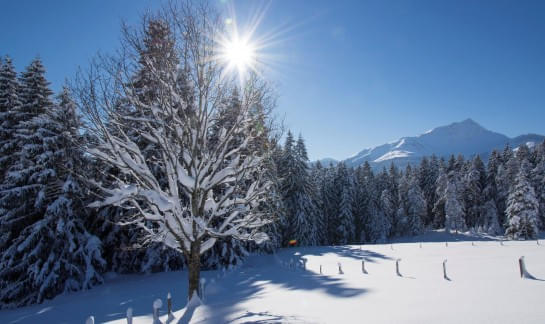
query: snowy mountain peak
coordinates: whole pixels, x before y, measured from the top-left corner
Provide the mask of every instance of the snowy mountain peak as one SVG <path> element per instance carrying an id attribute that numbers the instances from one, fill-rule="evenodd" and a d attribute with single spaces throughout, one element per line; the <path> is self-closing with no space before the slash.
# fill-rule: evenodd
<path id="1" fill-rule="evenodd" d="M 512 147 L 517 147 L 522 144 L 529 142 L 537 143 L 543 141 L 545 137 L 541 135 L 530 134 L 511 138 L 499 133 L 488 130 L 472 119 L 468 118 L 462 121 L 443 126 L 437 127 L 421 135 L 413 137 L 404 137 L 396 141 L 363 150 L 357 154 L 345 160 L 346 165 L 355 167 L 362 164 L 366 161 L 370 162 L 373 167 L 380 167 L 393 163 L 404 167 L 408 163 L 418 163 L 422 157 L 434 154 L 440 157 L 447 157 L 452 154 L 461 154 L 467 157 L 481 155 L 485 160 L 493 149 L 501 149 L 508 144 Z"/>
<path id="2" fill-rule="evenodd" d="M 490 132 L 472 119 L 469 118 L 459 122 L 455 122 L 445 126 L 441 126 L 434 129 L 422 135 L 428 135 L 433 134 L 431 135 L 444 134 L 476 134 Z"/>

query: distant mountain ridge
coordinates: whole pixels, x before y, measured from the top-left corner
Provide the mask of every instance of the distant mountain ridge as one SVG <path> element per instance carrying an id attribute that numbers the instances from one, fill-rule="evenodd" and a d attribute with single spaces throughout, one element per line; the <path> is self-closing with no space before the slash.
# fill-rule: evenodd
<path id="1" fill-rule="evenodd" d="M 368 161 L 374 169 L 392 164 L 402 166 L 419 163 L 422 157 L 434 154 L 439 157 L 447 157 L 452 154 L 456 155 L 461 154 L 467 158 L 472 156 L 479 155 L 486 160 L 494 148 L 501 150 L 508 144 L 514 148 L 526 143 L 527 145 L 532 146 L 545 140 L 545 136 L 536 134 L 528 134 L 510 138 L 505 135 L 495 132 L 486 129 L 472 119 L 468 119 L 435 128 L 421 135 L 412 137 L 405 137 L 393 142 L 365 149 L 344 161 L 348 167 L 356 167 Z"/>

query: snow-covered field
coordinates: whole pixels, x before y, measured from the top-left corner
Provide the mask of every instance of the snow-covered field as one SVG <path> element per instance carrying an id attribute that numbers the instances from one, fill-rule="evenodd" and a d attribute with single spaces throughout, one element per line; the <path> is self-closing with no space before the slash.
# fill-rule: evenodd
<path id="1" fill-rule="evenodd" d="M 283 249 L 275 255 L 251 256 L 242 267 L 228 272 L 208 271 L 203 273 L 206 283 L 205 304 L 187 313 L 185 307 L 187 283 L 186 272 L 177 272 L 146 275 L 127 275 L 110 278 L 107 283 L 90 291 L 68 294 L 42 304 L 13 310 L 0 310 L 0 323 L 84 323 L 87 316 L 94 315 L 97 323 L 126 323 L 124 316 L 128 306 L 134 309 L 135 323 L 151 323 L 152 302 L 157 298 L 165 299 L 168 292 L 172 293 L 176 319 L 173 323 L 183 322 L 191 316 L 191 323 L 448 323 L 544 323 L 545 316 L 545 240 L 541 246 L 534 241 L 506 241 L 503 246 L 498 241 L 460 235 L 446 237 L 445 233 L 434 233 L 411 239 L 414 243 L 399 243 L 379 245 L 345 246 Z M 528 271 L 536 279 L 520 279 L 518 257 L 525 256 Z M 448 258 L 447 271 L 451 281 L 443 279 L 442 262 Z M 305 258 L 307 270 L 290 268 L 290 263 L 301 263 Z M 401 257 L 400 267 L 402 278 L 395 274 L 395 261 Z M 369 274 L 362 273 L 362 259 Z M 344 273 L 339 275 L 338 266 L 340 261 Z M 167 321 L 162 308 L 162 321 Z M 444 238 L 450 239 L 447 248 Z M 323 274 L 319 273 L 321 265 Z"/>

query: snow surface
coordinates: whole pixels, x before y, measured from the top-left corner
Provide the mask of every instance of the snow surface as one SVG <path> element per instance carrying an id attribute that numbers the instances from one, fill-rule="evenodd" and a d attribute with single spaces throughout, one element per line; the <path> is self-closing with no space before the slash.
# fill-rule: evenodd
<path id="1" fill-rule="evenodd" d="M 381 162 L 397 158 L 408 157 L 413 153 L 408 151 L 395 150 L 387 153 L 372 162 Z"/>
<path id="2" fill-rule="evenodd" d="M 18 309 L 0 311 L 0 323 L 84 323 L 88 316 L 94 316 L 97 323 L 127 323 L 124 317 L 129 306 L 133 309 L 134 323 L 152 323 L 152 302 L 171 293 L 175 319 L 173 323 L 217 323 L 279 323 L 543 323 L 545 316 L 543 301 L 545 286 L 545 241 L 539 246 L 536 241 L 504 241 L 503 245 L 493 238 L 473 235 L 455 235 L 442 232 L 433 232 L 422 236 L 410 238 L 411 242 L 376 245 L 360 245 L 284 249 L 273 255 L 250 256 L 244 265 L 231 271 L 205 271 L 206 284 L 203 304 L 195 303 L 186 309 L 187 275 L 184 271 L 146 275 L 125 275 L 108 278 L 105 284 L 88 291 L 68 294 L 42 304 Z M 527 271 L 534 279 L 521 279 L 517 260 L 524 255 Z M 443 260 L 449 260 L 446 264 L 449 281 L 443 278 Z M 160 310 L 162 323 L 167 323 L 166 308 Z M 396 275 L 395 262 L 399 258 L 401 278 Z M 362 259 L 368 274 L 362 273 Z M 339 262 L 344 274 L 339 274 Z M 306 270 L 301 266 L 306 259 Z M 319 274 L 321 265 L 323 274 Z"/>

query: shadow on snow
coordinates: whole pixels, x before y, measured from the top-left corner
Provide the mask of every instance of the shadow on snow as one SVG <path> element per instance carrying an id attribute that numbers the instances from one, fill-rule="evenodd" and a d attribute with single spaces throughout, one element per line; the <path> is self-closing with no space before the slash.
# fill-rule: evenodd
<path id="1" fill-rule="evenodd" d="M 293 270 L 284 266 L 289 259 L 298 264 L 302 264 L 304 256 L 332 253 L 345 257 L 372 262 L 376 259 L 391 259 L 384 255 L 364 249 L 360 250 L 358 246 L 334 246 L 332 247 L 318 247 L 283 249 L 274 255 L 250 256 L 242 267 L 224 273 L 220 271 L 202 271 L 202 277 L 206 279 L 206 293 L 203 307 L 215 310 L 204 322 L 211 323 L 223 323 L 234 320 L 253 322 L 272 322 L 295 321 L 290 317 L 281 318 L 265 309 L 252 310 L 242 309 L 239 304 L 244 301 L 255 298 L 259 299 L 267 285 L 275 285 L 288 290 L 300 290 L 317 291 L 340 298 L 347 298 L 367 293 L 367 289 L 350 287 L 343 283 L 341 277 L 322 275 L 300 269 Z M 116 320 L 124 320 L 129 307 L 133 308 L 133 317 L 148 316 L 151 321 L 152 304 L 155 299 L 160 298 L 165 302 L 166 295 L 169 291 L 173 297 L 173 311 L 181 310 L 187 303 L 187 271 L 174 272 L 145 275 L 123 275 L 109 279 L 105 284 L 86 291 L 65 294 L 41 304 L 10 310 L 1 310 L 0 315 L 0 323 L 84 323 L 86 318 L 92 315 L 97 323 Z M 194 314 L 192 309 L 191 313 L 170 323 L 183 323 Z M 260 313 L 271 320 L 257 318 Z M 161 314 L 166 313 L 166 307 L 162 307 Z"/>

